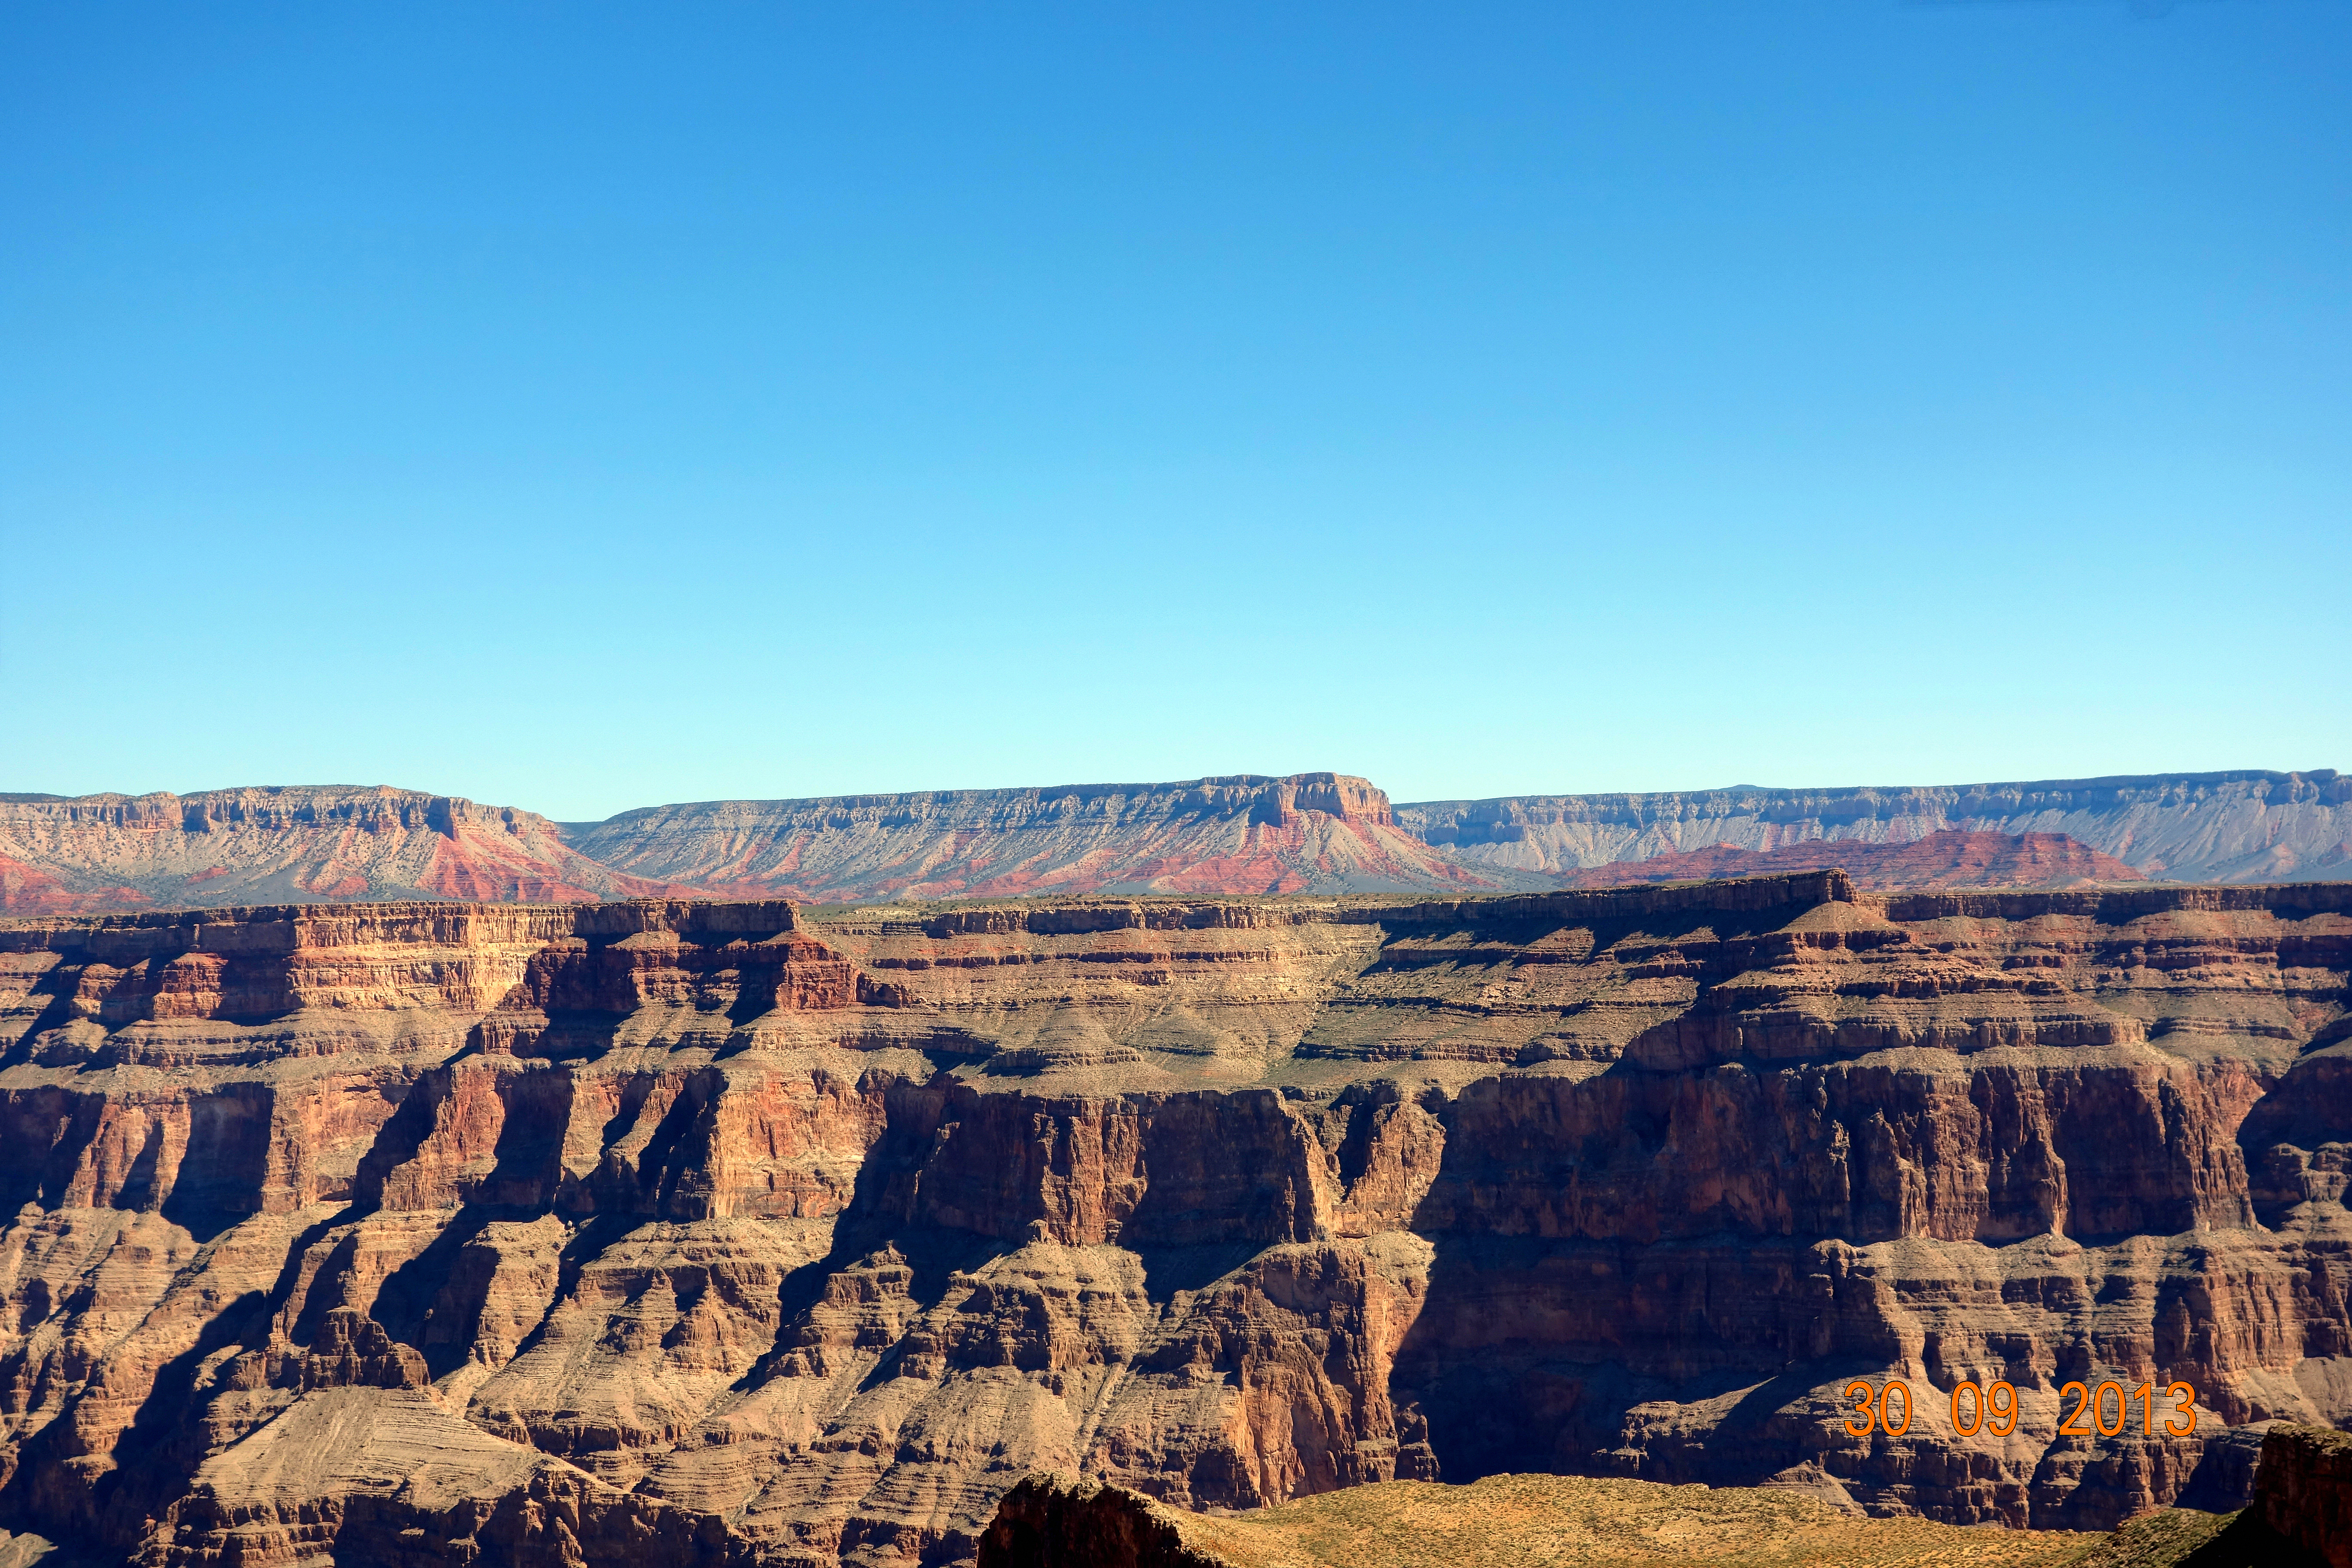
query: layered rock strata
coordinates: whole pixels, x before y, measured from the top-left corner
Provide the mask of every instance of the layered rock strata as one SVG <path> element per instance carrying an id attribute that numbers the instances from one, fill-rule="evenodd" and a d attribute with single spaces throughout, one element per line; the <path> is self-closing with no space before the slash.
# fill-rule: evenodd
<path id="1" fill-rule="evenodd" d="M 1653 882 L 1734 879 L 1805 870 L 1843 869 L 1863 889 L 1939 890 L 1955 888 L 2016 887 L 2095 887 L 2147 880 L 2139 870 L 2063 835 L 2033 833 L 2012 835 L 1950 829 L 1910 840 L 1886 842 L 1811 839 L 1757 851 L 1719 844 L 1690 853 L 1668 853 L 1643 860 L 1617 862 L 1570 874 L 1565 879 L 1569 887 L 1591 888 Z"/>
<path id="2" fill-rule="evenodd" d="M 1727 847 L 1760 851 L 1821 839 L 1899 845 L 1943 831 L 2065 835 L 2152 878 L 2189 882 L 2342 879 L 2352 867 L 2352 777 L 2320 768 L 2304 773 L 2239 772 L 1923 787 L 1790 789 L 1752 787 L 1653 794 L 1528 796 L 1402 805 L 1394 808 L 1399 826 L 1475 865 L 1554 874 Z"/>
<path id="3" fill-rule="evenodd" d="M 572 825 L 578 849 L 630 876 L 693 884 L 725 896 L 789 897 L 806 901 L 1019 897 L 1057 893 L 1278 893 L 1499 889 L 1555 886 L 1555 879 L 1460 863 L 1396 826 L 1387 795 L 1364 779 L 1329 773 L 1272 777 L 1241 775 L 1160 784 L 1119 784 L 678 805 L 627 812 L 602 823 Z"/>
<path id="4" fill-rule="evenodd" d="M 28 915 L 249 904 L 262 900 L 376 900 L 439 896 L 489 901 L 708 896 L 830 902 L 1102 894 L 1212 895 L 1534 889 L 1844 868 L 1864 887 L 2077 886 L 2141 879 L 2249 880 L 2335 878 L 2352 863 L 2352 783 L 2325 770 L 2307 774 L 2233 773 L 1903 790 L 1737 790 L 1661 795 L 1524 797 L 1395 806 L 1367 780 L 1334 773 L 1206 778 L 1187 783 L 706 803 L 644 808 L 598 823 L 555 824 L 531 813 L 403 790 L 316 787 L 216 791 L 187 795 L 0 796 L 0 912 Z"/>
<path id="5" fill-rule="evenodd" d="M 1530 1471 L 1800 1487 L 1869 1511 L 2034 1527 L 2101 1528 L 2155 1504 L 2240 1505 L 2261 1422 L 2351 1420 L 2352 887 L 1876 895 L 1822 873 L 1728 883 L 1480 899 L 1099 900 L 801 911 L 785 903 L 297 907 L 0 924 L 0 1524 L 139 1563 L 934 1563 L 970 1561 L 1001 1497 L 1033 1469 L 1097 1477 L 1179 1508 L 1243 1508 L 1370 1481 Z M 2064 1383 L 2193 1384 L 2196 1431 L 2060 1434 Z M 1849 1436 L 1845 1387 L 1904 1379 L 1919 1403 L 1907 1432 Z M 1947 1391 L 2002 1379 L 2019 1391 L 2016 1432 L 1956 1436 Z"/>
<path id="6" fill-rule="evenodd" d="M 227 907 L 292 899 L 345 900 L 436 898 L 500 901 L 587 900 L 663 893 L 665 885 L 614 872 L 568 846 L 553 824 L 533 813 L 389 787 L 299 786 L 66 798 L 20 795 L 0 796 L 0 914 L 62 914 L 164 907 Z"/>

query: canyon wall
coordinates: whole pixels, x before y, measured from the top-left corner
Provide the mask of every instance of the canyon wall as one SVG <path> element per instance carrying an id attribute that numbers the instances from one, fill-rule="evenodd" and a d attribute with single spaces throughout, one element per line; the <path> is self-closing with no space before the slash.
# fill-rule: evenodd
<path id="1" fill-rule="evenodd" d="M 602 823 L 570 825 L 577 848 L 629 875 L 695 885 L 723 896 L 786 896 L 811 902 L 1095 893 L 1281 893 L 1502 889 L 1556 885 L 1556 879 L 1460 863 L 1395 827 L 1388 797 L 1367 781 L 1341 773 L 1307 773 L 1277 778 L 1241 775 L 1174 784 L 1097 785 L 679 805 L 627 812 Z"/>
<path id="2" fill-rule="evenodd" d="M 2248 1511 L 2283 1545 L 2302 1551 L 2328 1568 L 2352 1568 L 2352 1435 L 2330 1428 L 2282 1424 L 2272 1428 L 2263 1441 L 2256 1506 Z"/>
<path id="3" fill-rule="evenodd" d="M 558 825 L 530 812 L 393 788 L 292 787 L 131 796 L 0 796 L 0 914 L 68 914 L 149 908 L 234 907 L 279 900 L 379 900 L 431 897 L 519 902 L 694 895 L 810 901 L 1099 892 L 1322 892 L 1507 889 L 1558 886 L 1559 878 L 1466 863 L 1396 828 L 1386 795 L 1360 778 L 1326 773 L 1197 780 L 1189 784 L 963 792 L 785 802 L 725 802 L 647 808 L 596 824 Z"/>
<path id="4" fill-rule="evenodd" d="M 1876 894 L 1818 872 L 1746 881 L 1491 897 L 1087 900 L 803 911 L 787 903 L 364 904 L 0 921 L 0 1525 L 141 1564 L 371 1563 L 896 1564 L 970 1562 L 1001 1497 L 1034 1469 L 1104 1479 L 1181 1508 L 1242 1508 L 1367 1481 L 1533 1470 L 1802 1488 L 1875 1511 L 2022 1525 L 2101 1528 L 2154 1503 L 2242 1504 L 2264 1422 L 2351 1423 L 2352 886 Z M 2060 1433 L 2063 1383 L 2192 1384 L 2194 1432 Z M 2013 1384 L 2023 1416 L 2009 1436 L 1955 1435 L 1946 1395 L 1961 1380 Z M 1903 1378 L 1919 1401 L 1907 1432 L 1849 1436 L 1845 1386 Z"/>
<path id="5" fill-rule="evenodd" d="M 1533 797 L 1394 806 L 1367 780 L 1334 773 L 1210 778 L 1182 783 L 709 803 L 643 808 L 598 823 L 557 824 L 530 812 L 393 788 L 288 787 L 134 796 L 0 796 L 0 914 L 68 914 L 147 908 L 233 907 L 274 900 L 354 901 L 429 897 L 504 901 L 660 897 L 788 898 L 812 903 L 1060 895 L 1507 891 L 1758 875 L 1841 866 L 1863 887 L 2070 886 L 2125 881 L 2315 879 L 2341 874 L 2352 851 L 2352 783 L 2326 771 L 2306 775 L 2247 773 L 1887 791 L 1723 791 L 1692 795 Z"/>
<path id="6" fill-rule="evenodd" d="M 2063 834 L 2157 879 L 2200 882 L 2343 879 L 2352 865 L 2352 778 L 2322 768 L 2305 773 L 2243 772 L 1906 788 L 1782 789 L 1750 787 L 1657 794 L 1532 796 L 1403 805 L 1394 809 L 1400 826 L 1475 864 L 1537 872 L 1562 872 L 1725 846 L 1759 851 L 1818 839 L 1898 844 L 1948 829 L 2006 835 Z"/>
<path id="7" fill-rule="evenodd" d="M 497 901 L 587 900 L 661 893 L 664 885 L 616 873 L 571 847 L 552 823 L 531 813 L 389 787 L 292 786 L 138 795 L 0 795 L 0 913 L 72 913 L 153 907 L 229 907 L 285 900 L 464 899 Z"/>

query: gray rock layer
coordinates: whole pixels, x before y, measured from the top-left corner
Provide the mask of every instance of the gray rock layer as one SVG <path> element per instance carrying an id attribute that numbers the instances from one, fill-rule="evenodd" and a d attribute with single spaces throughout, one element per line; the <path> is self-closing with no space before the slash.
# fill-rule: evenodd
<path id="1" fill-rule="evenodd" d="M 1944 830 L 2066 834 L 2151 876 L 2174 881 L 2269 881 L 2342 879 L 2352 861 L 2352 779 L 2324 768 L 2305 773 L 2240 772 L 1939 786 L 1787 789 L 1748 787 L 1676 793 L 1532 796 L 1400 805 L 1393 809 L 1398 826 L 1476 866 L 1559 872 L 1724 845 L 1760 851 L 1814 839 L 1903 842 Z"/>

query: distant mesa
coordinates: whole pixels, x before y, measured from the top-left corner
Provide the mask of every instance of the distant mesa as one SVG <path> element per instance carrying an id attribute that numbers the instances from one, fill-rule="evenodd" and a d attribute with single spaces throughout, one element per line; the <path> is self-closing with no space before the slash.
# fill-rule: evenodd
<path id="1" fill-rule="evenodd" d="M 728 801 L 653 807 L 570 828 L 570 840 L 581 852 L 625 875 L 695 886 L 730 897 L 789 897 L 810 903 L 1076 894 L 1496 891 L 1558 887 L 1559 879 L 1505 867 L 1477 867 L 1396 826 L 1388 796 L 1366 779 L 1327 773 L 1282 776 L 1234 775 L 1170 784 L 1104 784 L 769 801 Z"/>
<path id="2" fill-rule="evenodd" d="M 2009 835 L 2063 834 L 2127 864 L 2147 878 L 2175 882 L 2257 882 L 2342 879 L 2352 858 L 2352 778 L 2321 768 L 2303 773 L 2245 771 L 1951 785 L 1790 789 L 1752 786 L 1658 794 L 1528 796 L 1402 805 L 1394 809 L 1399 826 L 1472 864 L 1571 876 L 1581 869 L 1721 846 L 1762 851 L 1815 839 L 1901 843 L 1948 829 Z"/>
<path id="3" fill-rule="evenodd" d="M 0 914 L 89 914 L 131 910 L 425 899 L 563 903 L 647 897 L 790 900 L 815 904 L 1085 895 L 1505 893 L 1841 868 L 1867 888 L 2061 887 L 2146 880 L 2217 882 L 2325 880 L 2352 876 L 2352 779 L 2320 770 L 2140 776 L 1955 786 L 1801 790 L 1750 787 L 1650 795 L 1527 796 L 1395 805 L 1370 780 L 1339 773 L 1218 776 L 1181 782 L 681 804 L 639 808 L 597 823 L 559 823 L 530 811 L 390 786 L 278 786 L 138 795 L 0 795 Z"/>
<path id="4" fill-rule="evenodd" d="M 672 889 L 615 872 L 572 848 L 553 824 L 536 814 L 403 789 L 327 785 L 267 787 L 131 796 L 111 794 L 69 798 L 14 796 L 0 800 L 0 910 L 10 914 L 86 913 L 144 908 L 207 907 L 430 898 L 505 902 L 584 901 L 663 894 Z"/>
<path id="5" fill-rule="evenodd" d="M 1637 861 L 1622 861 L 1573 873 L 1567 885 L 1582 888 L 1684 880 L 1710 880 L 1768 875 L 1788 871 L 1843 868 L 1864 888 L 1929 889 L 1993 887 L 2072 887 L 2147 880 L 2144 873 L 2063 833 L 2013 834 L 1946 829 L 1904 842 L 1815 839 L 1759 851 L 1722 844 L 1687 854 L 1669 853 Z"/>

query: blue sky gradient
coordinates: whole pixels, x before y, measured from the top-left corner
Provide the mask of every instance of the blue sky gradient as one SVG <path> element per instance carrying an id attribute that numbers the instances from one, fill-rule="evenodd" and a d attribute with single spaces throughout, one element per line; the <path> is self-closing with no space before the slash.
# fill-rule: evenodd
<path id="1" fill-rule="evenodd" d="M 1405 798 L 1754 784 L 1943 783 L 2182 769 L 2352 767 L 2344 643 L 2352 518 L 2352 6 L 2331 0 L 1952 5 L 1645 2 L 1608 5 L 12 5 L 0 12 L 0 788 L 71 793 L 306 782 L 398 783 L 583 819 L 656 802 L 1339 768 Z"/>

